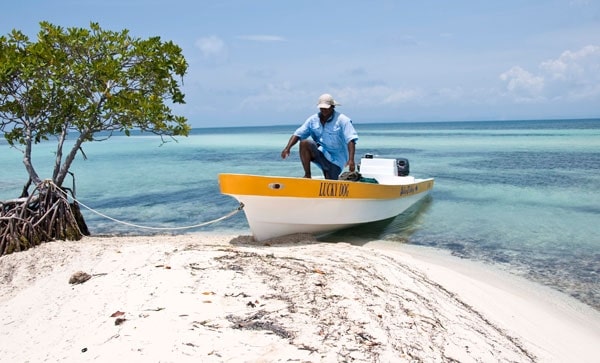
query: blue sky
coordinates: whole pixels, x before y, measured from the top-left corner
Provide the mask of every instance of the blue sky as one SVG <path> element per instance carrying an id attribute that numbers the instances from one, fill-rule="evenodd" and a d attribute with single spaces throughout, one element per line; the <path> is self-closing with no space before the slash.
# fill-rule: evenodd
<path id="1" fill-rule="evenodd" d="M 116 30 L 128 29 L 134 37 L 160 36 L 164 40 L 172 40 L 183 48 L 189 67 L 184 83 L 187 105 L 175 109 L 195 127 L 299 124 L 310 114 L 316 112 L 316 100 L 321 93 L 330 93 L 343 105 L 338 108 L 356 122 L 490 120 L 600 117 L 600 0 L 413 1 L 293 0 L 236 1 L 84 0 L 24 0 L 3 3 L 0 15 L 0 34 L 6 35 L 14 28 L 34 37 L 39 29 L 39 22 L 45 20 L 64 27 L 88 27 L 91 20 L 105 29 Z"/>

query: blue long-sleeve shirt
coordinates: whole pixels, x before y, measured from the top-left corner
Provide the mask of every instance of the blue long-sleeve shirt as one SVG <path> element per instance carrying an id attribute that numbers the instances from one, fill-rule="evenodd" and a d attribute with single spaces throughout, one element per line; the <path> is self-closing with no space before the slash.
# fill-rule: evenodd
<path id="1" fill-rule="evenodd" d="M 357 133 L 353 126 L 351 119 L 338 111 L 334 111 L 332 115 L 323 126 L 320 121 L 319 113 L 310 116 L 294 133 L 301 141 L 310 137 L 319 144 L 319 148 L 328 160 L 337 165 L 343 170 L 349 158 L 348 147 L 348 143 L 353 140 L 357 141 L 358 137 Z"/>

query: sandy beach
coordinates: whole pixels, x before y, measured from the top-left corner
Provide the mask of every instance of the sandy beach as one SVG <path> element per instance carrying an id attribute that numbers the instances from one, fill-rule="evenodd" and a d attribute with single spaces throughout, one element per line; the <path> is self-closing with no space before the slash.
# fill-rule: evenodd
<path id="1" fill-rule="evenodd" d="M 600 355 L 600 312 L 552 290 L 478 264 L 413 246 L 391 246 L 379 241 L 360 246 L 343 243 L 322 243 L 304 234 L 257 244 L 248 236 L 205 234 L 201 233 L 175 236 L 87 237 L 80 241 L 51 242 L 26 251 L 0 257 L 0 362 L 326 362 L 396 362 L 407 361 L 440 362 L 597 362 Z"/>

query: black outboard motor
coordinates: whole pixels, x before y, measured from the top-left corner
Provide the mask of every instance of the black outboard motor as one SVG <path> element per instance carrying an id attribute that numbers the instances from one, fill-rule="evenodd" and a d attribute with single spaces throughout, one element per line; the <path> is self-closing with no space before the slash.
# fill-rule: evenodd
<path id="1" fill-rule="evenodd" d="M 409 174 L 409 163 L 408 159 L 404 158 L 397 158 L 396 161 L 397 171 L 397 175 L 400 176 L 408 176 Z"/>

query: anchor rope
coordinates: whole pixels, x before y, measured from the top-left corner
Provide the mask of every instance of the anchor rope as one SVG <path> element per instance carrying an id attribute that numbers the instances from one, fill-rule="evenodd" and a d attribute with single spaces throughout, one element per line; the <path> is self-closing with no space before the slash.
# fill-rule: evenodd
<path id="1" fill-rule="evenodd" d="M 241 201 L 239 205 L 236 209 L 229 213 L 216 219 L 198 224 L 188 226 L 172 227 L 156 227 L 140 225 L 116 219 L 100 212 L 86 205 L 70 195 L 71 199 L 79 204 L 88 210 L 100 216 L 118 223 L 138 228 L 156 230 L 176 230 L 189 229 L 201 227 L 209 225 L 223 220 L 231 217 L 243 209 L 244 205 Z"/>

